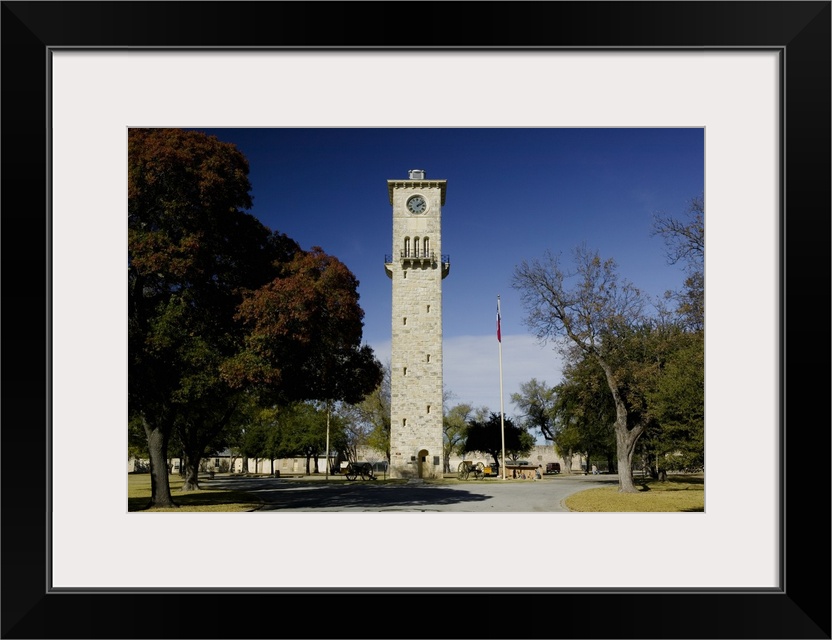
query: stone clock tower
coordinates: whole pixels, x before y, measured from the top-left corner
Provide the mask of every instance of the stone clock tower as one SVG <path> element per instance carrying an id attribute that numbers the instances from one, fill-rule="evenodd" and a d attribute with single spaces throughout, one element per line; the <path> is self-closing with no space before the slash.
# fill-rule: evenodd
<path id="1" fill-rule="evenodd" d="M 393 218 L 393 253 L 385 259 L 385 271 L 392 280 L 392 310 L 390 476 L 400 478 L 432 478 L 442 476 L 443 413 L 442 300 L 442 280 L 448 275 L 450 267 L 449 258 L 441 254 L 441 209 L 445 202 L 446 180 L 428 180 L 423 170 L 410 170 L 408 179 L 386 181 Z"/>

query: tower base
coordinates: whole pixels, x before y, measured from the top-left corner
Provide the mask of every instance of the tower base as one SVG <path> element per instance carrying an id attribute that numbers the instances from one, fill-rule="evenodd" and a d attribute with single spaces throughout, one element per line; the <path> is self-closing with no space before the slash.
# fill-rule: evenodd
<path id="1" fill-rule="evenodd" d="M 406 457 L 393 455 L 388 471 L 390 477 L 398 479 L 438 479 L 443 477 L 441 460 L 441 456 L 433 456 L 426 450 L 421 450 L 418 455 L 409 456 L 409 459 L 401 460 Z"/>

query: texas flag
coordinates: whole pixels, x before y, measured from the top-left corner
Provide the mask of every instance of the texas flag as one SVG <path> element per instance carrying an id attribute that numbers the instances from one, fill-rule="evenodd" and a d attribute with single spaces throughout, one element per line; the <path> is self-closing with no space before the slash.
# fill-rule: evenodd
<path id="1" fill-rule="evenodd" d="M 501 342 L 501 330 L 500 311 L 499 300 L 497 305 L 496 324 L 496 330 L 497 338 L 498 342 Z"/>

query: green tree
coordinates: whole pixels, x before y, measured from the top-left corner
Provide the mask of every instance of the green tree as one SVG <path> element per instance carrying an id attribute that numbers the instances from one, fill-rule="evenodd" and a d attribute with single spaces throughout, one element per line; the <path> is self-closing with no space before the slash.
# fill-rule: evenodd
<path id="1" fill-rule="evenodd" d="M 554 410 L 558 427 L 555 442 L 556 448 L 566 460 L 571 460 L 573 453 L 582 452 L 586 457 L 587 466 L 591 466 L 591 459 L 605 458 L 608 469 L 615 470 L 616 447 L 613 426 L 616 416 L 614 404 L 603 372 L 592 359 L 584 358 L 576 362 L 565 364 L 563 372 L 563 381 L 555 387 L 555 397 Z"/>
<path id="2" fill-rule="evenodd" d="M 527 455 L 533 448 L 535 444 L 534 436 L 525 429 L 514 424 L 513 419 L 504 416 L 502 422 L 500 415 L 492 412 L 486 420 L 471 420 L 468 424 L 465 442 L 462 448 L 463 453 L 474 452 L 490 455 L 496 464 L 506 464 L 501 460 L 503 449 L 503 438 L 504 436 L 506 458 L 515 459 L 519 456 Z"/>
<path id="3" fill-rule="evenodd" d="M 258 270 L 267 268 L 267 264 L 242 263 L 238 269 L 234 258 L 241 248 L 255 256 L 260 254 L 259 246 L 268 243 L 268 232 L 240 210 L 251 206 L 246 159 L 232 147 L 205 136 L 172 130 L 130 129 L 128 137 L 128 218 L 129 344 L 130 366 L 128 381 L 131 417 L 140 420 L 147 438 L 151 469 L 152 503 L 157 506 L 172 506 L 166 467 L 167 450 L 172 431 L 184 429 L 200 399 L 225 395 L 215 369 L 230 347 L 223 339 L 223 331 L 212 330 L 211 316 L 228 316 L 234 309 L 230 288 L 253 283 Z"/>
<path id="4" fill-rule="evenodd" d="M 644 458 L 643 464 L 655 478 L 663 478 L 668 470 L 702 468 L 704 452 L 704 395 L 702 333 L 686 332 L 678 324 L 651 322 L 619 334 L 616 358 L 609 358 L 632 416 L 640 415 L 646 426 L 635 451 Z M 573 451 L 585 453 L 588 459 L 606 458 L 609 469 L 615 469 L 615 444 L 613 426 L 616 416 L 616 410 L 603 373 L 593 358 L 585 357 L 564 366 L 563 381 L 555 387 L 554 420 L 556 427 L 555 446 L 565 456 Z"/>
<path id="5" fill-rule="evenodd" d="M 678 470 L 704 468 L 704 196 L 693 197 L 683 215 L 656 214 L 653 221 L 653 234 L 664 238 L 668 263 L 681 265 L 686 275 L 681 291 L 666 292 L 666 298 L 677 302 L 675 320 L 664 325 L 663 358 L 662 365 L 649 397 L 657 423 L 647 434 L 645 449 L 651 471 L 654 476 L 662 474 L 663 469 Z"/>
<path id="6" fill-rule="evenodd" d="M 291 419 L 292 407 L 284 407 L 274 406 L 270 407 L 254 404 L 249 412 L 243 414 L 245 421 L 245 428 L 242 434 L 242 442 L 241 449 L 246 458 L 255 458 L 255 465 L 261 459 L 270 460 L 270 473 L 274 476 L 274 459 L 294 456 L 296 452 L 287 446 L 285 424 Z"/>
<path id="7" fill-rule="evenodd" d="M 599 255 L 582 245 L 574 249 L 572 269 L 564 267 L 560 256 L 548 252 L 542 260 L 524 261 L 515 269 L 513 285 L 520 293 L 528 314 L 526 322 L 542 340 L 566 338 L 559 344 L 567 362 L 575 362 L 585 357 L 593 359 L 603 372 L 615 406 L 616 418 L 613 424 L 616 439 L 617 465 L 619 473 L 619 491 L 636 493 L 632 470 L 635 446 L 648 425 L 649 415 L 642 411 L 640 397 L 627 393 L 628 385 L 623 376 L 627 373 L 626 360 L 622 356 L 620 335 L 627 333 L 632 326 L 642 324 L 644 317 L 644 300 L 639 290 L 617 274 L 617 266 L 612 259 L 602 260 Z"/>
<path id="8" fill-rule="evenodd" d="M 318 458 L 325 455 L 326 445 L 326 433 L 327 407 L 313 402 L 298 402 L 282 410 L 280 422 L 281 430 L 281 449 L 284 456 L 297 455 L 305 458 L 305 474 L 318 473 Z"/>
<path id="9" fill-rule="evenodd" d="M 130 129 L 128 133 L 128 385 L 130 418 L 138 420 L 146 434 L 151 467 L 152 506 L 174 506 L 165 463 L 173 434 L 179 438 L 187 466 L 186 486 L 196 488 L 199 460 L 233 423 L 247 401 L 245 394 L 253 390 L 269 405 L 308 399 L 359 399 L 380 381 L 380 367 L 369 348 L 360 345 L 364 314 L 358 304 L 357 281 L 343 264 L 316 247 L 307 253 L 285 235 L 273 232 L 244 210 L 251 207 L 247 160 L 234 146 L 204 134 L 173 129 Z"/>
<path id="10" fill-rule="evenodd" d="M 452 455 L 464 453 L 464 445 L 467 434 L 469 420 L 475 420 L 484 421 L 489 413 L 486 407 L 475 409 L 470 403 L 461 403 L 449 408 L 444 408 L 443 421 L 443 464 L 444 472 L 451 472 L 450 459 Z M 452 394 L 446 393 L 446 400 L 450 398 Z"/>
<path id="11" fill-rule="evenodd" d="M 128 421 L 128 461 L 135 458 L 136 464 L 136 470 L 145 470 L 141 461 L 148 457 L 147 438 L 141 421 L 135 417 L 131 417 Z"/>
<path id="12" fill-rule="evenodd" d="M 653 381 L 646 393 L 651 412 L 655 420 L 645 435 L 643 445 L 646 464 L 654 478 L 664 478 L 667 470 L 678 471 L 700 470 L 704 468 L 704 333 L 699 331 L 689 333 L 673 327 L 666 328 L 662 346 L 656 350 L 660 363 Z"/>
<path id="13" fill-rule="evenodd" d="M 521 414 L 524 427 L 530 430 L 537 430 L 546 441 L 554 442 L 557 431 L 556 415 L 554 410 L 557 397 L 555 389 L 546 385 L 545 381 L 539 381 L 534 378 L 529 381 L 521 384 L 520 391 L 512 394 L 511 399 Z"/>

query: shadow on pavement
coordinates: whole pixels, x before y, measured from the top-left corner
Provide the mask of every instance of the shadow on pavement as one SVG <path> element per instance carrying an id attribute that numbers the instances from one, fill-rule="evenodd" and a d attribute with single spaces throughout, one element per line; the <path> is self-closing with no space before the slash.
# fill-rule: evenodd
<path id="1" fill-rule="evenodd" d="M 382 485 L 360 484 L 338 485 L 313 485 L 287 484 L 264 492 L 263 498 L 265 503 L 261 510 L 277 510 L 282 508 L 320 510 L 325 509 L 347 510 L 366 509 L 429 509 L 436 506 L 460 505 L 488 500 L 488 496 L 479 495 L 462 489 L 453 489 L 432 485 Z"/>
<path id="2" fill-rule="evenodd" d="M 236 489 L 253 493 L 263 500 L 263 506 L 258 510 L 265 511 L 286 509 L 299 510 L 378 510 L 382 509 L 427 510 L 437 506 L 462 505 L 487 501 L 491 497 L 459 488 L 452 488 L 428 484 L 375 484 L 367 482 L 353 483 L 334 482 L 330 484 L 323 483 L 285 482 L 279 480 L 255 481 L 242 487 L 235 481 Z"/>

